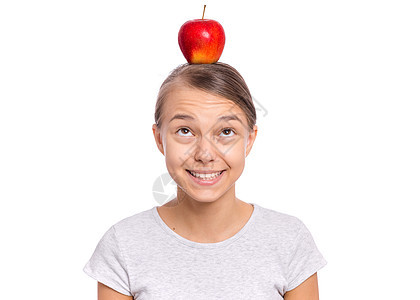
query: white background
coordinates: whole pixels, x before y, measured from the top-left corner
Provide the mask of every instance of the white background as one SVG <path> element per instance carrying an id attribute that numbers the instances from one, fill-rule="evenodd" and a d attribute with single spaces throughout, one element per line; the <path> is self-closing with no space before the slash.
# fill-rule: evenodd
<path id="1" fill-rule="evenodd" d="M 206 18 L 218 20 L 223 26 L 226 34 L 225 50 L 219 60 L 237 68 L 245 78 L 255 99 L 268 111 L 267 115 L 258 114 L 258 136 L 237 186 L 237 195 L 240 199 L 299 217 L 309 228 L 328 265 L 318 272 L 321 300 L 370 299 L 413 299 L 418 296 L 419 268 L 419 210 L 415 205 L 420 199 L 420 112 L 419 7 L 415 1 L 383 1 L 364 0 L 342 1 L 147 1 L 9 1 L 0 3 L 0 143 L 1 254 L 2 298 L 61 299 L 96 299 L 96 282 L 81 271 L 100 238 L 111 225 L 124 218 L 157 205 L 152 193 L 153 182 L 166 171 L 164 157 L 157 149 L 152 134 L 155 101 L 159 86 L 172 69 L 185 62 L 177 42 L 178 30 L 185 21 L 201 17 L 203 4 L 207 4 Z"/>

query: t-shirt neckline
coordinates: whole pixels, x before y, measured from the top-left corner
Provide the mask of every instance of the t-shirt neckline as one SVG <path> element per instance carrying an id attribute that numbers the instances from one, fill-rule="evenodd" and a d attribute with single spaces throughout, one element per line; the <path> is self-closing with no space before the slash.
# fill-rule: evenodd
<path id="1" fill-rule="evenodd" d="M 204 248 L 211 249 L 223 247 L 233 242 L 243 235 L 251 226 L 255 221 L 260 209 L 259 205 L 251 202 L 249 204 L 253 205 L 254 208 L 252 213 L 246 224 L 234 235 L 231 237 L 222 241 L 214 243 L 202 243 L 189 240 L 183 237 L 169 228 L 169 227 L 163 220 L 160 216 L 157 210 L 158 206 L 154 206 L 152 210 L 154 216 L 156 221 L 164 231 L 177 240 L 182 243 L 188 246 L 196 248 Z"/>

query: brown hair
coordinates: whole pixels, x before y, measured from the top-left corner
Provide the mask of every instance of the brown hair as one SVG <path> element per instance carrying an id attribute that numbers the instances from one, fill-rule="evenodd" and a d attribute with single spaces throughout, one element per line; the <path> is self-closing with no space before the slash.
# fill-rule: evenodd
<path id="1" fill-rule="evenodd" d="M 155 110 L 155 123 L 160 129 L 162 116 L 163 106 L 166 98 L 171 89 L 173 83 L 179 81 L 188 85 L 206 92 L 218 95 L 230 100 L 240 107 L 246 115 L 249 129 L 252 130 L 256 122 L 256 112 L 249 89 L 244 79 L 236 69 L 225 63 L 218 62 L 210 64 L 192 64 L 186 63 L 175 68 L 164 81 L 161 86 L 158 95 Z"/>

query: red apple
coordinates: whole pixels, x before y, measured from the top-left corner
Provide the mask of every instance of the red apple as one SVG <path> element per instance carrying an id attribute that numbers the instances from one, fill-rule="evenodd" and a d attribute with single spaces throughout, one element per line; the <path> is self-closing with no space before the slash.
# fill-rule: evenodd
<path id="1" fill-rule="evenodd" d="M 178 38 L 178 42 L 182 52 L 188 63 L 197 64 L 210 64 L 218 61 L 222 53 L 225 42 L 225 34 L 223 28 L 220 23 L 214 20 L 201 18 L 203 19 L 199 19 L 189 20 L 182 25 L 179 31 Z"/>

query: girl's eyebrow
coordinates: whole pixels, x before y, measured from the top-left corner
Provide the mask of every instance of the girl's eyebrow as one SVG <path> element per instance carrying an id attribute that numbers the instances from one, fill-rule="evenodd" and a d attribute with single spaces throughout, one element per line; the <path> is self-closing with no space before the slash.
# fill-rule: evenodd
<path id="1" fill-rule="evenodd" d="M 175 119 L 180 119 L 185 120 L 183 119 L 195 120 L 195 118 L 189 115 L 185 114 L 175 114 L 170 120 L 168 123 Z"/>
<path id="2" fill-rule="evenodd" d="M 186 114 L 176 114 L 170 119 L 169 123 L 170 122 L 175 119 L 180 119 L 184 120 L 186 119 L 190 120 L 195 121 L 195 119 L 193 116 Z M 220 121 L 227 121 L 234 120 L 239 121 L 243 126 L 243 122 L 235 115 L 224 115 L 226 116 L 221 116 L 217 119 Z"/>

